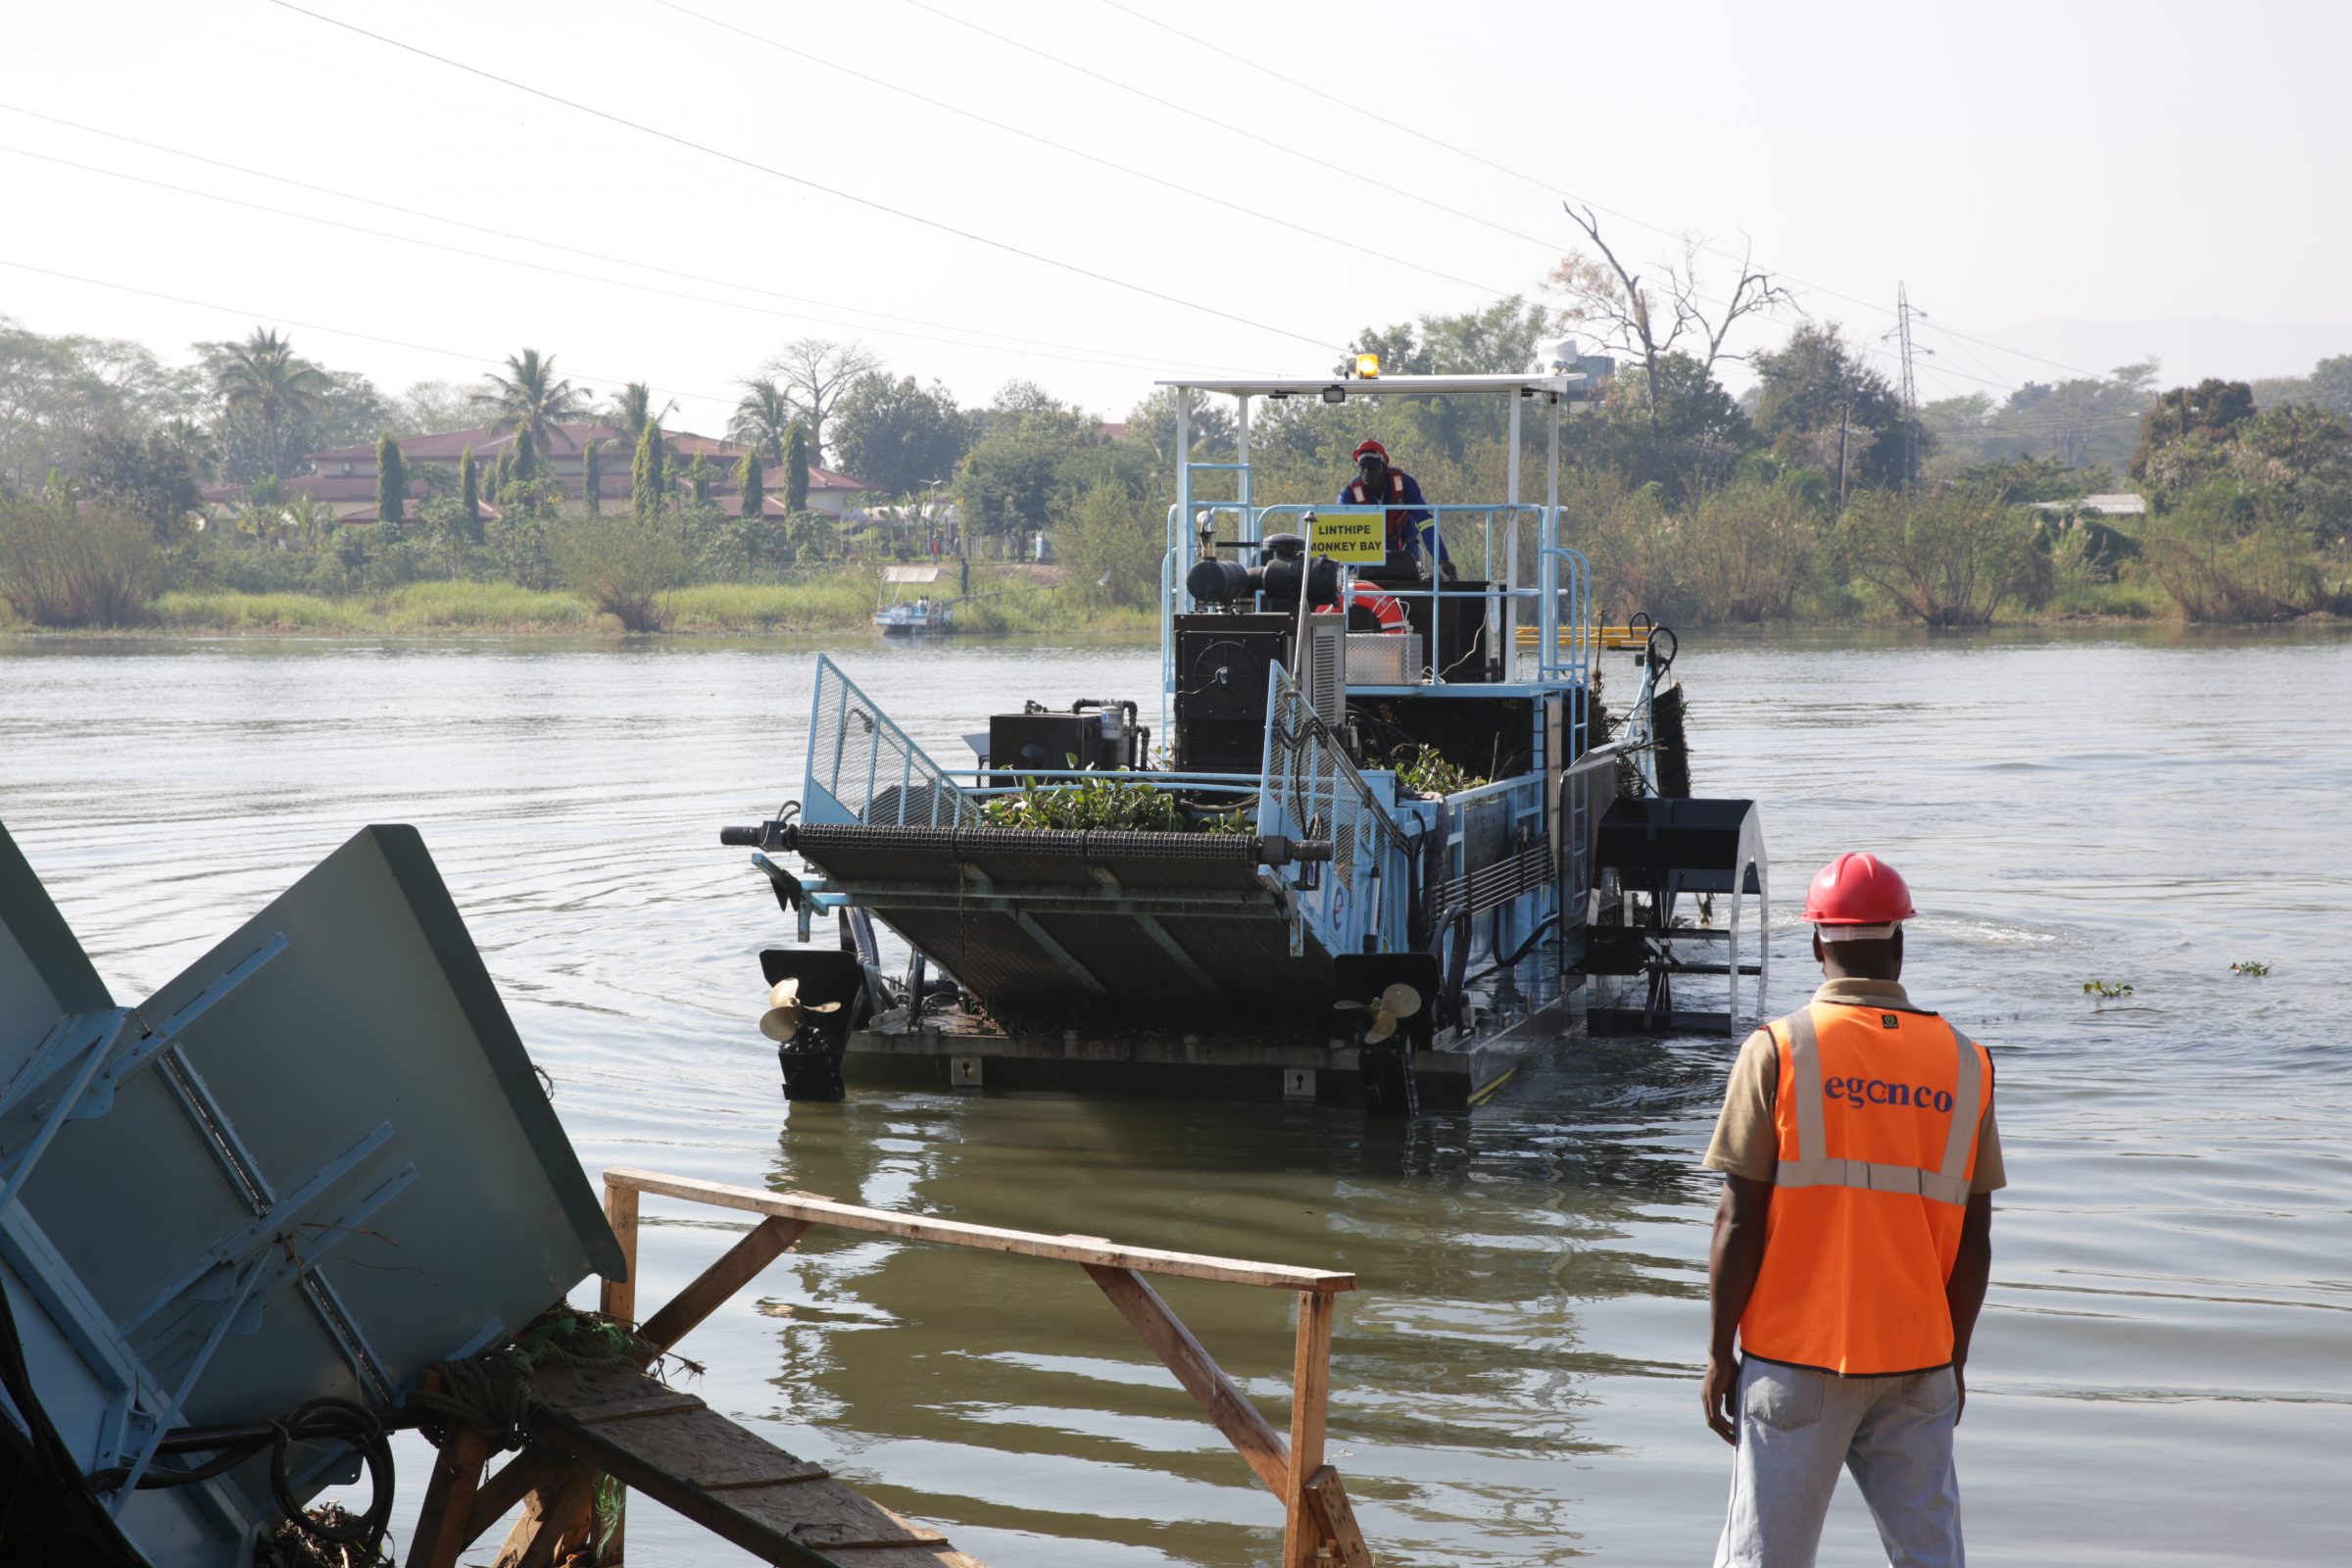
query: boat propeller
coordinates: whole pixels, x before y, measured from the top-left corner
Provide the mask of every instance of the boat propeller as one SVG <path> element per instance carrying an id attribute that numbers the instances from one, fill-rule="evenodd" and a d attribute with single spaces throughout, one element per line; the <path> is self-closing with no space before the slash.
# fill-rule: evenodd
<path id="1" fill-rule="evenodd" d="M 1342 1001 L 1335 1004 L 1336 1011 L 1364 1013 L 1370 1020 L 1360 1043 L 1374 1046 L 1389 1039 L 1396 1033 L 1399 1021 L 1414 1015 L 1422 1008 L 1423 1000 L 1418 990 L 1402 981 L 1387 986 L 1376 1000 L 1362 1003 Z"/>
<path id="2" fill-rule="evenodd" d="M 804 1001 L 800 996 L 801 979 L 796 976 L 787 976 L 774 984 L 768 995 L 768 1006 L 759 1019 L 759 1027 L 766 1037 L 780 1044 L 788 1045 L 796 1038 L 806 1014 L 836 1012 L 843 1006 L 839 1001 L 812 1003 Z"/>

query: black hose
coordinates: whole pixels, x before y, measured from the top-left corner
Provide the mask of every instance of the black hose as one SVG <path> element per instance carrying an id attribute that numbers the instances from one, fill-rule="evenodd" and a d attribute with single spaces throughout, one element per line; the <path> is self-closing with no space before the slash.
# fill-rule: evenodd
<path id="1" fill-rule="evenodd" d="M 152 1463 L 140 1476 L 136 1490 L 163 1490 L 201 1484 L 236 1468 L 269 1449 L 271 1495 L 288 1519 L 307 1534 L 330 1544 L 359 1546 L 368 1560 L 375 1560 L 388 1528 L 395 1492 L 394 1461 L 383 1421 L 365 1406 L 340 1397 L 322 1396 L 299 1405 L 282 1420 L 172 1431 L 159 1443 L 156 1453 L 210 1452 L 215 1456 L 186 1470 Z M 331 1525 L 311 1516 L 296 1494 L 288 1460 L 292 1445 L 349 1444 L 365 1460 L 371 1488 L 368 1509 L 346 1526 Z M 127 1468 L 117 1467 L 90 1475 L 88 1485 L 98 1492 L 117 1490 L 128 1477 Z"/>
<path id="2" fill-rule="evenodd" d="M 1558 923 L 1560 916 L 1556 912 L 1538 923 L 1525 942 L 1507 957 L 1502 958 L 1465 979 L 1464 985 L 1470 984 L 1519 962 L 1538 945 L 1549 928 Z"/>

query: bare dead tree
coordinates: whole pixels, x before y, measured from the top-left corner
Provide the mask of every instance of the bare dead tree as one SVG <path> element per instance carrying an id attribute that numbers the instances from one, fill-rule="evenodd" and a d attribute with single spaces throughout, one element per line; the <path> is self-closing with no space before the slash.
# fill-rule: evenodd
<path id="1" fill-rule="evenodd" d="M 788 345 L 762 367 L 765 373 L 779 383 L 796 411 L 805 417 L 811 459 L 823 463 L 822 435 L 825 418 L 843 393 L 859 377 L 882 368 L 882 359 L 858 343 L 805 338 Z"/>
<path id="2" fill-rule="evenodd" d="M 1700 236 L 1683 235 L 1681 259 L 1663 263 L 1662 303 L 1604 239 L 1593 211 L 1563 203 L 1563 208 L 1600 255 L 1598 260 L 1578 251 L 1565 255 L 1549 275 L 1546 287 L 1563 298 L 1562 320 L 1599 332 L 1609 346 L 1642 363 L 1649 417 L 1653 427 L 1659 416 L 1659 361 L 1688 339 L 1687 355 L 1710 374 L 1718 361 L 1745 359 L 1726 347 L 1735 327 L 1744 318 L 1792 301 L 1788 292 L 1751 265 L 1752 247 L 1740 258 L 1739 275 L 1728 300 L 1715 300 L 1699 292 L 1697 256 L 1705 241 Z"/>

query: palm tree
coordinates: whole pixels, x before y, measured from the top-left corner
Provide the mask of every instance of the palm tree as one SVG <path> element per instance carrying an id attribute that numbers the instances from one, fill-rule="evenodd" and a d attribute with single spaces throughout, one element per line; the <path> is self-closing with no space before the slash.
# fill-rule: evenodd
<path id="1" fill-rule="evenodd" d="M 486 428 L 494 432 L 516 433 L 527 431 L 538 452 L 552 451 L 551 436 L 569 440 L 557 426 L 564 421 L 578 418 L 586 412 L 585 394 L 567 380 L 556 379 L 554 356 L 526 348 L 519 355 L 507 358 L 507 374 L 490 373 L 485 376 L 491 387 L 475 395 L 475 406 L 484 413 Z"/>
<path id="2" fill-rule="evenodd" d="M 249 409 L 259 412 L 267 430 L 271 475 L 281 474 L 280 423 L 287 415 L 313 415 L 324 408 L 329 383 L 324 371 L 292 355 L 290 343 L 273 329 L 257 328 L 241 343 L 226 345 L 226 357 L 216 369 L 215 388 L 229 411 Z"/>
<path id="3" fill-rule="evenodd" d="M 795 417 L 794 406 L 773 380 L 757 380 L 743 383 L 747 391 L 735 410 L 729 429 L 730 438 L 762 454 L 770 464 L 783 464 L 785 433 Z"/>
<path id="4" fill-rule="evenodd" d="M 625 433 L 632 447 L 648 423 L 660 420 L 677 408 L 674 398 L 658 412 L 652 406 L 653 391 L 647 383 L 631 382 L 625 384 L 606 408 L 603 416 Z"/>

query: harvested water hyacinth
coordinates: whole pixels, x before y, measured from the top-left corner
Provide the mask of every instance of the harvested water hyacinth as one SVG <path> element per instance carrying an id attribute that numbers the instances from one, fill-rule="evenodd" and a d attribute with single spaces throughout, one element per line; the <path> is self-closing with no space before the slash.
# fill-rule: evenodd
<path id="1" fill-rule="evenodd" d="M 1174 794 L 1145 783 L 1092 777 L 1057 787 L 1025 777 L 1018 792 L 991 798 L 982 808 L 983 820 L 990 826 L 1032 829 L 1248 833 L 1253 824 L 1246 808 L 1214 812 L 1186 807 Z"/>

